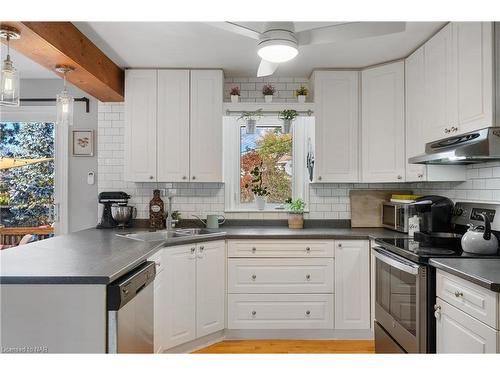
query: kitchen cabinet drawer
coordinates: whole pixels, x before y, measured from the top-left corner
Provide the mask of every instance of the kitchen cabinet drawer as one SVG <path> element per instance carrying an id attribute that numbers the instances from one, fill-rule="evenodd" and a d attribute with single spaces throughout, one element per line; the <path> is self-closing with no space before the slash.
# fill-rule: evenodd
<path id="1" fill-rule="evenodd" d="M 333 329 L 333 294 L 229 294 L 228 299 L 228 329 Z"/>
<path id="2" fill-rule="evenodd" d="M 436 300 L 435 316 L 436 320 L 436 353 L 465 353 L 469 354 L 488 353 L 498 353 L 498 345 L 499 333 L 493 329 L 465 313 L 445 302 L 438 297 Z"/>
<path id="3" fill-rule="evenodd" d="M 468 281 L 442 271 L 438 269 L 437 274 L 437 296 L 454 306 L 467 313 L 484 323 L 495 329 L 499 329 L 498 318 L 498 297 L 497 293 L 481 287 Z"/>
<path id="4" fill-rule="evenodd" d="M 234 258 L 228 260 L 228 289 L 229 293 L 333 293 L 334 275 L 334 266 L 332 258 L 295 259 L 250 259 Z"/>
<path id="5" fill-rule="evenodd" d="M 266 240 L 240 241 L 236 240 L 228 241 L 228 256 L 231 257 L 334 257 L 334 244 L 333 240 L 327 241 L 293 240 L 276 240 L 272 241 Z"/>

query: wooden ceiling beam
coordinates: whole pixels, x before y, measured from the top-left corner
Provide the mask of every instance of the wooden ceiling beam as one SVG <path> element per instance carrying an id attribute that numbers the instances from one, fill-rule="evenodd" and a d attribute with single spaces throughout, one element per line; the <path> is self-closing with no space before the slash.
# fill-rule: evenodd
<path id="1" fill-rule="evenodd" d="M 53 72 L 56 65 L 68 65 L 76 69 L 72 73 L 67 75 L 67 80 L 77 87 L 103 102 L 119 102 L 124 101 L 124 71 L 110 59 L 70 22 L 2 22 L 2 25 L 14 27 L 20 31 L 22 37 L 17 40 L 11 40 L 10 47 Z M 55 73 L 62 77 L 61 73 Z M 22 79 L 22 70 L 20 74 Z"/>

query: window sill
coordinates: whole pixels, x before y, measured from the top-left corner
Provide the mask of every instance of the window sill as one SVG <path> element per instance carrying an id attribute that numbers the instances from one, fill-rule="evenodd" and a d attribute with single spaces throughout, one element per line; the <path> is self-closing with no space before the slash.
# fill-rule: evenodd
<path id="1" fill-rule="evenodd" d="M 254 209 L 225 209 L 224 212 L 227 213 L 286 213 L 284 214 L 289 213 L 289 211 L 284 209 L 266 209 L 262 210 Z M 308 213 L 310 211 L 305 209 L 304 213 Z"/>

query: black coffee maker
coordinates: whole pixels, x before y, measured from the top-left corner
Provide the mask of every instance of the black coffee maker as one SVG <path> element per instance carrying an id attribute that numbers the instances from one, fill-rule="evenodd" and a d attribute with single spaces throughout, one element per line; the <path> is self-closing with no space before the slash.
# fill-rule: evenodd
<path id="1" fill-rule="evenodd" d="M 455 233 L 451 221 L 454 204 L 449 198 L 435 195 L 429 195 L 418 198 L 415 202 L 410 205 L 410 214 L 419 216 L 419 221 L 420 231 L 414 233 L 414 240 L 420 242 L 423 246 L 452 247 L 459 246 L 460 242 L 461 236 Z"/>
<path id="2" fill-rule="evenodd" d="M 113 219 L 111 209 L 112 204 L 124 205 L 128 205 L 128 201 L 131 197 L 130 195 L 124 192 L 117 192 L 103 192 L 99 193 L 98 198 L 99 203 L 103 204 L 103 208 L 101 220 L 98 224 L 96 228 L 101 229 L 114 228 L 118 226 L 118 223 Z"/>

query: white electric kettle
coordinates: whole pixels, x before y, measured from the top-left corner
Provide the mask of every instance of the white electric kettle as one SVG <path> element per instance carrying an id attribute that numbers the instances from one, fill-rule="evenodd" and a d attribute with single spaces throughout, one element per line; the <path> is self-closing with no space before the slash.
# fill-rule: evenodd
<path id="1" fill-rule="evenodd" d="M 498 240 L 495 235 L 491 231 L 491 225 L 488 216 L 482 213 L 478 215 L 483 218 L 484 226 L 475 226 L 472 224 L 468 224 L 470 229 L 462 236 L 461 243 L 462 248 L 464 252 L 485 255 L 497 254 L 498 248 Z"/>

